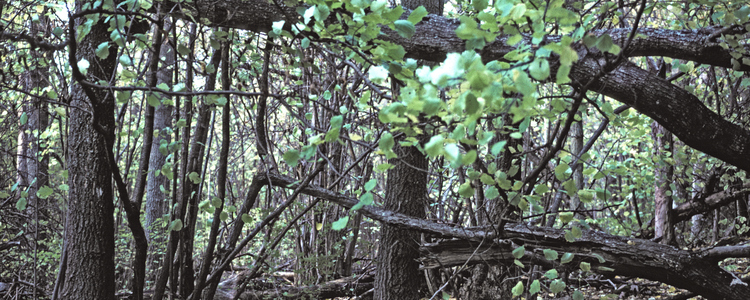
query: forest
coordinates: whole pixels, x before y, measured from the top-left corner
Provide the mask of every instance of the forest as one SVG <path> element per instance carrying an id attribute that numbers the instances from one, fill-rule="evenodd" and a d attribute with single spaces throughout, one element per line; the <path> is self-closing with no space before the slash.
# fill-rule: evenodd
<path id="1" fill-rule="evenodd" d="M 378 299 L 749 299 L 750 287 L 750 5 L 745 1 L 723 0 L 342 0 L 0 0 L 0 299 L 88 300 L 93 299 Z"/>

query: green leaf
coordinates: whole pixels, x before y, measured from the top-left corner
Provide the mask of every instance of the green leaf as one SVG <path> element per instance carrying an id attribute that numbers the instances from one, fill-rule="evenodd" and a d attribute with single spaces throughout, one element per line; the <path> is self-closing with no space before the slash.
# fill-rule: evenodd
<path id="1" fill-rule="evenodd" d="M 524 246 L 520 246 L 512 251 L 512 255 L 517 259 L 519 259 L 523 256 L 525 252 L 525 248 Z"/>
<path id="2" fill-rule="evenodd" d="M 459 186 L 459 195 L 465 198 L 471 197 L 474 193 L 474 189 L 471 186 L 470 182 L 467 181 Z"/>
<path id="3" fill-rule="evenodd" d="M 172 221 L 169 227 L 169 231 L 179 231 L 183 228 L 183 224 L 182 220 L 178 219 Z"/>
<path id="4" fill-rule="evenodd" d="M 95 51 L 96 56 L 101 59 L 106 59 L 109 55 L 109 42 L 104 42 L 100 44 L 99 44 L 96 50 Z"/>
<path id="5" fill-rule="evenodd" d="M 582 237 L 582 233 L 581 229 L 577 226 L 575 226 L 571 228 L 571 233 L 573 237 L 577 239 Z"/>
<path id="6" fill-rule="evenodd" d="M 228 213 L 224 211 L 223 210 L 220 214 L 220 220 L 222 221 L 226 221 L 228 218 Z"/>
<path id="7" fill-rule="evenodd" d="M 189 177 L 190 181 L 194 184 L 196 184 L 200 183 L 201 179 L 199 174 L 196 172 L 191 172 L 188 177 Z"/>
<path id="8" fill-rule="evenodd" d="M 119 58 L 120 63 L 124 66 L 129 66 L 133 65 L 132 59 L 131 59 L 129 55 L 125 54 L 122 54 Z"/>
<path id="9" fill-rule="evenodd" d="M 573 293 L 572 298 L 574 300 L 583 300 L 585 299 L 584 296 L 581 291 L 577 290 L 576 289 Z"/>
<path id="10" fill-rule="evenodd" d="M 377 180 L 375 179 L 370 179 L 365 185 L 365 190 L 368 192 L 375 188 L 377 184 Z"/>
<path id="11" fill-rule="evenodd" d="M 566 285 L 562 280 L 556 279 L 550 285 L 550 291 L 555 294 L 562 292 L 565 289 Z"/>
<path id="12" fill-rule="evenodd" d="M 348 222 L 349 218 L 349 216 L 345 216 L 332 223 L 332 229 L 337 231 L 341 230 L 345 228 Z"/>
<path id="13" fill-rule="evenodd" d="M 581 262 L 579 265 L 579 266 L 581 270 L 586 272 L 590 271 L 591 268 L 590 263 L 586 262 Z"/>
<path id="14" fill-rule="evenodd" d="M 549 279 L 554 279 L 558 278 L 558 271 L 555 269 L 551 269 L 546 272 L 545 271 L 544 277 L 548 278 Z"/>
<path id="15" fill-rule="evenodd" d="M 10 194 L 4 191 L 0 191 L 0 198 L 6 198 L 10 197 Z"/>
<path id="16" fill-rule="evenodd" d="M 499 192 L 497 188 L 494 186 L 490 186 L 485 189 L 485 198 L 491 200 L 496 198 L 499 196 Z"/>
<path id="17" fill-rule="evenodd" d="M 515 297 L 519 296 L 523 293 L 524 289 L 524 286 L 521 280 L 512 288 L 512 293 Z"/>
<path id="18" fill-rule="evenodd" d="M 283 158 L 286 163 L 290 166 L 292 167 L 296 167 L 300 158 L 300 152 L 297 150 L 289 150 L 283 154 Z"/>
<path id="19" fill-rule="evenodd" d="M 539 280 L 534 280 L 530 286 L 529 291 L 530 294 L 533 295 L 539 292 L 540 292 L 540 284 Z"/>
<path id="20" fill-rule="evenodd" d="M 604 263 L 607 261 L 599 254 L 595 253 L 591 253 L 591 256 L 596 257 L 599 263 Z"/>
<path id="21" fill-rule="evenodd" d="M 24 211 L 26 208 L 27 204 L 27 200 L 25 197 L 21 197 L 16 203 L 16 206 L 17 210 L 22 211 Z"/>
<path id="22" fill-rule="evenodd" d="M 423 6 L 419 6 L 410 14 L 407 20 L 411 23 L 415 25 L 420 22 L 423 18 L 423 17 L 428 15 L 428 13 L 425 7 Z"/>
<path id="23" fill-rule="evenodd" d="M 496 156 L 502 151 L 507 143 L 507 141 L 499 141 L 493 145 L 491 149 L 491 153 Z"/>
<path id="24" fill-rule="evenodd" d="M 544 249 L 543 252 L 545 259 L 550 260 L 556 260 L 558 257 L 558 252 L 554 250 L 548 249 Z"/>
<path id="25" fill-rule="evenodd" d="M 575 256 L 573 253 L 568 253 L 570 252 L 566 253 L 561 257 L 561 263 L 564 264 L 571 262 Z"/>
<path id="26" fill-rule="evenodd" d="M 567 174 L 566 173 L 570 168 L 568 164 L 563 162 L 562 162 L 556 167 L 555 168 L 555 175 L 558 180 L 563 181 L 567 178 Z"/>
<path id="27" fill-rule="evenodd" d="M 253 221 L 252 217 L 246 213 L 242 215 L 241 218 L 242 221 L 247 224 L 252 223 Z"/>
<path id="28" fill-rule="evenodd" d="M 574 217 L 574 213 L 572 212 L 561 212 L 559 215 L 562 223 L 565 224 L 569 223 Z"/>
<path id="29" fill-rule="evenodd" d="M 396 20 L 394 23 L 395 29 L 398 34 L 407 39 L 409 39 L 414 35 L 415 31 L 415 27 L 413 23 L 407 20 Z"/>
<path id="30" fill-rule="evenodd" d="M 42 199 L 46 199 L 53 193 L 53 189 L 45 185 L 46 186 L 41 187 L 36 193 L 38 198 Z"/>
<path id="31" fill-rule="evenodd" d="M 545 80 L 549 77 L 550 73 L 549 62 L 545 59 L 538 59 L 530 64 L 529 69 L 530 75 L 535 79 L 540 81 Z"/>
<path id="32" fill-rule="evenodd" d="M 488 5 L 488 0 L 472 0 L 471 3 L 475 10 L 477 11 L 481 11 L 485 9 Z"/>
<path id="33" fill-rule="evenodd" d="M 442 151 L 443 149 L 443 143 L 444 139 L 442 135 L 435 135 L 425 144 L 424 148 L 426 152 L 429 157 L 435 157 L 439 155 Z"/>
<path id="34" fill-rule="evenodd" d="M 156 108 L 160 106 L 161 104 L 161 103 L 160 99 L 152 93 L 147 96 L 147 100 L 148 104 Z"/>
<path id="35" fill-rule="evenodd" d="M 25 112 L 24 111 L 21 115 L 19 122 L 20 122 L 20 125 L 25 125 L 28 121 L 28 114 Z"/>
<path id="36" fill-rule="evenodd" d="M 451 299 L 451 295 L 443 291 L 441 297 L 444 300 L 449 300 Z"/>

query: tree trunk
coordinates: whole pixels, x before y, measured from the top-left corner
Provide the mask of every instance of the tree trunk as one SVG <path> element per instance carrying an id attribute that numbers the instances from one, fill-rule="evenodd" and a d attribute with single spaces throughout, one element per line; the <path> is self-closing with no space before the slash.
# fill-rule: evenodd
<path id="1" fill-rule="evenodd" d="M 674 230 L 672 218 L 672 193 L 670 185 L 671 184 L 674 171 L 673 165 L 664 159 L 668 158 L 672 159 L 672 155 L 667 156 L 666 153 L 673 153 L 673 147 L 674 145 L 671 133 L 656 122 L 652 123 L 652 134 L 654 141 L 655 157 L 659 158 L 658 162 L 655 162 L 656 168 L 654 193 L 655 209 L 654 215 L 655 233 L 655 238 L 661 238 L 661 242 L 665 244 L 674 245 L 675 241 Z"/>
<path id="2" fill-rule="evenodd" d="M 167 95 L 161 100 L 162 104 L 156 108 L 154 116 L 154 131 L 155 135 L 151 147 L 149 163 L 149 174 L 146 188 L 145 223 L 146 231 L 149 241 L 149 259 L 147 266 L 149 270 L 146 281 L 154 281 L 165 250 L 164 239 L 166 224 L 157 222 L 168 212 L 170 179 L 162 170 L 166 162 L 166 158 L 173 150 L 162 146 L 167 145 L 171 142 L 171 132 L 164 130 L 172 126 L 172 113 L 174 106 L 165 102 L 170 100 Z M 161 45 L 160 56 L 163 63 L 157 73 L 157 85 L 164 83 L 171 88 L 173 68 L 175 58 L 173 49 L 170 43 L 166 42 Z M 169 32 L 170 24 L 166 19 L 163 31 Z M 172 172 L 176 168 L 172 167 L 166 172 Z"/>
<path id="3" fill-rule="evenodd" d="M 114 141 L 114 95 L 104 90 L 86 90 L 79 84 L 73 84 L 71 106 L 82 109 L 70 109 L 68 149 L 67 157 L 69 196 L 65 230 L 65 251 L 67 255 L 66 264 L 60 269 L 65 269 L 61 300 L 115 299 L 114 262 L 114 212 L 111 170 L 107 157 L 107 147 Z M 76 61 L 85 59 L 91 63 L 87 73 L 93 78 L 110 78 L 115 66 L 117 46 L 110 46 L 107 59 L 98 59 L 95 55 L 95 50 L 99 44 L 109 41 L 108 25 L 101 20 L 92 26 L 91 30 L 77 46 L 77 54 L 69 64 L 76 65 Z M 80 11 L 83 3 L 77 0 L 75 10 Z M 80 24 L 80 19 L 75 22 Z"/>
<path id="4" fill-rule="evenodd" d="M 377 264 L 377 269 L 374 298 L 380 300 L 400 300 L 419 299 L 420 295 L 418 287 L 422 286 L 423 277 L 419 271 L 419 264 L 416 260 L 419 255 L 418 249 L 420 238 L 419 233 L 406 229 L 384 224 L 381 228 L 381 236 L 378 247 Z M 428 162 L 424 154 L 415 147 L 403 147 L 397 144 L 393 149 L 399 158 L 389 160 L 395 166 L 388 171 L 384 208 L 396 212 L 418 218 L 424 218 L 427 192 L 427 174 Z"/>

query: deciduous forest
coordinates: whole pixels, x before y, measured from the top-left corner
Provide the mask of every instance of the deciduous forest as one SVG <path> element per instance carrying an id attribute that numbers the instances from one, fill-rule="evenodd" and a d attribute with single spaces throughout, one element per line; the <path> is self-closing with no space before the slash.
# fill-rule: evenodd
<path id="1" fill-rule="evenodd" d="M 749 299 L 750 291 L 750 5 L 745 1 L 715 0 L 578 0 L 233 0 L 217 1 L 195 0 L 1 0 L 0 11 L 0 299 L 384 299 Z"/>

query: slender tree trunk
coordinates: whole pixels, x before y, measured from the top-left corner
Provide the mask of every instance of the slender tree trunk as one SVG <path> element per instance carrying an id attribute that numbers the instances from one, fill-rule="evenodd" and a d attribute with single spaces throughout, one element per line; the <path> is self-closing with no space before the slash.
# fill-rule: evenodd
<path id="1" fill-rule="evenodd" d="M 667 162 L 666 158 L 672 158 L 672 155 L 666 156 L 665 153 L 673 153 L 673 142 L 671 133 L 654 121 L 652 125 L 652 133 L 655 143 L 654 148 L 656 152 L 655 157 L 661 158 L 656 162 L 655 187 L 655 191 L 654 195 L 655 201 L 655 211 L 654 215 L 655 233 L 655 238 L 661 238 L 662 243 L 671 245 L 675 243 L 674 231 L 671 213 L 673 200 L 672 199 L 672 193 L 670 185 L 671 184 L 674 171 L 673 165 Z"/>
<path id="2" fill-rule="evenodd" d="M 170 179 L 174 175 L 170 173 L 165 173 L 161 171 L 167 162 L 166 158 L 173 150 L 163 146 L 171 143 L 171 133 L 167 129 L 172 126 L 172 114 L 174 106 L 165 102 L 171 101 L 167 95 L 161 99 L 162 104 L 155 109 L 154 120 L 154 138 L 151 147 L 149 166 L 149 174 L 146 189 L 145 222 L 146 232 L 149 239 L 149 261 L 147 265 L 150 271 L 147 276 L 147 281 L 155 280 L 156 272 L 165 251 L 164 242 L 165 224 L 157 222 L 168 212 Z M 163 63 L 157 73 L 157 85 L 163 83 L 172 88 L 172 74 L 175 61 L 174 50 L 168 42 L 164 42 L 161 47 L 159 58 Z M 169 32 L 170 25 L 169 21 L 165 20 L 163 31 Z M 172 172 L 175 168 L 170 166 L 166 172 Z"/>

